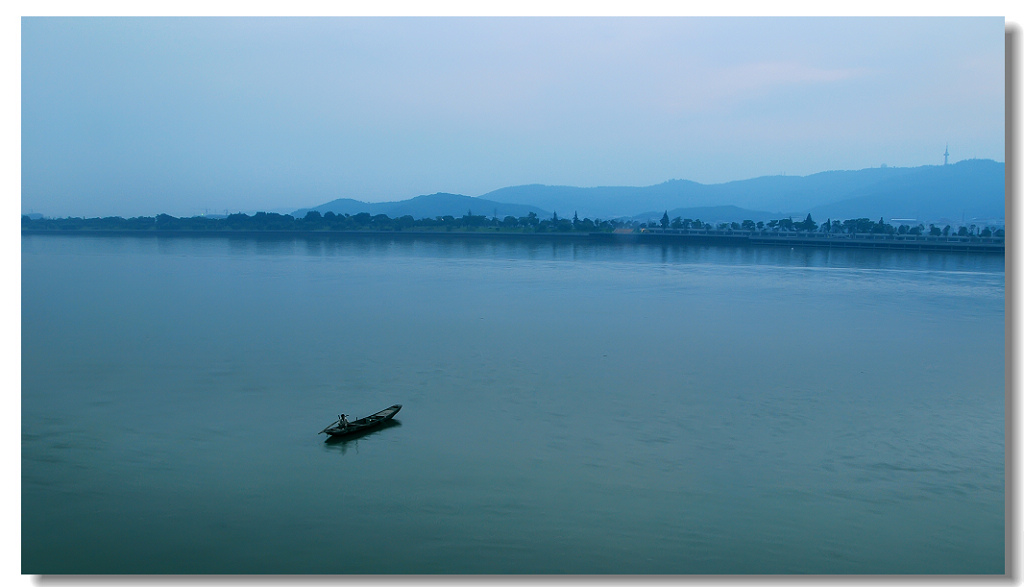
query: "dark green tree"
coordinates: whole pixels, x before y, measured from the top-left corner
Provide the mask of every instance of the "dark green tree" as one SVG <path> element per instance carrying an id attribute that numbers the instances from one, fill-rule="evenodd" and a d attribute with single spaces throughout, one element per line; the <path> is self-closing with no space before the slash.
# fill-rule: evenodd
<path id="1" fill-rule="evenodd" d="M 814 231 L 817 227 L 817 223 L 812 219 L 811 214 L 808 214 L 805 219 L 800 222 L 792 224 L 797 230 L 810 231 Z"/>

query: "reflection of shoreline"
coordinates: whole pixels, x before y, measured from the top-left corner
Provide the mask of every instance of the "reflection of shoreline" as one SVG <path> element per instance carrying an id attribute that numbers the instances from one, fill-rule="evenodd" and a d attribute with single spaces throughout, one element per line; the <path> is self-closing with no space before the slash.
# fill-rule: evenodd
<path id="1" fill-rule="evenodd" d="M 443 240 L 459 239 L 478 240 L 519 240 L 531 242 L 553 241 L 572 242 L 622 242 L 663 245 L 669 243 L 685 245 L 692 244 L 734 247 L 800 247 L 972 253 L 1005 255 L 1005 239 L 994 237 L 966 237 L 896 236 L 863 234 L 847 235 L 754 232 L 736 231 L 663 231 L 659 229 L 646 229 L 642 232 L 624 234 L 607 232 L 591 233 L 488 231 L 380 231 L 362 230 L 340 231 L 262 230 L 220 230 L 212 231 L 190 230 L 47 230 L 23 229 L 21 235 L 96 236 L 120 236 L 178 238 L 256 238 L 272 240 L 312 239 L 325 240 L 358 237 L 387 237 L 395 239 L 437 238 Z"/>
<path id="2" fill-rule="evenodd" d="M 992 253 L 1005 254 L 1005 237 L 895 235 L 867 234 L 834 234 L 815 232 L 808 233 L 792 232 L 722 231 L 709 231 L 705 234 L 695 230 L 641 229 L 638 240 L 652 242 L 690 242 L 730 244 L 741 246 L 757 245 L 778 246 L 807 246 L 823 248 L 847 248 Z"/>

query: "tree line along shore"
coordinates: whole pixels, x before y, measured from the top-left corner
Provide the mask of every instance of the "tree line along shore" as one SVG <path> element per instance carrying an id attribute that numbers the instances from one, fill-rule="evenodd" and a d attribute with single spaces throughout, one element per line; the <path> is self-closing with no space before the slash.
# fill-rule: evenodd
<path id="1" fill-rule="evenodd" d="M 304 232 L 337 231 L 509 232 L 518 233 L 613 233 L 631 232 L 656 234 L 717 235 L 728 233 L 768 235 L 776 234 L 816 236 L 827 235 L 853 235 L 947 237 L 1001 239 L 1006 235 L 1004 229 L 970 224 L 954 228 L 950 225 L 896 224 L 862 218 L 816 222 L 809 213 L 802 222 L 787 218 L 763 222 L 706 223 L 701 220 L 677 217 L 670 220 L 666 211 L 659 221 L 641 222 L 626 219 L 594 220 L 579 217 L 563 218 L 554 213 L 551 218 L 542 219 L 532 212 L 522 217 L 507 216 L 502 218 L 473 215 L 471 211 L 460 217 L 449 215 L 418 219 L 408 216 L 392 218 L 385 214 L 360 213 L 353 215 L 311 211 L 300 218 L 285 214 L 258 212 L 253 215 L 238 213 L 221 217 L 199 216 L 178 218 L 163 213 L 154 217 L 39 218 L 22 215 L 22 229 L 32 231 L 177 231 L 200 232 L 239 231 L 291 231 Z"/>

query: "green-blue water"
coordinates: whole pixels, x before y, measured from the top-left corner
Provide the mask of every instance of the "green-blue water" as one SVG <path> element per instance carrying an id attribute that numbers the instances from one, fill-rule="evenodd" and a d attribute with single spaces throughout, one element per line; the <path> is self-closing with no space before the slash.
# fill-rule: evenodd
<path id="1" fill-rule="evenodd" d="M 22 240 L 22 572 L 32 574 L 69 573 L 1004 573 L 1004 258 L 891 252 L 648 246 L 638 244 L 404 237 L 290 238 L 23 236 Z M 317 433 L 343 411 L 358 418 L 395 403 L 404 404 L 396 425 L 347 443 L 327 443 Z"/>

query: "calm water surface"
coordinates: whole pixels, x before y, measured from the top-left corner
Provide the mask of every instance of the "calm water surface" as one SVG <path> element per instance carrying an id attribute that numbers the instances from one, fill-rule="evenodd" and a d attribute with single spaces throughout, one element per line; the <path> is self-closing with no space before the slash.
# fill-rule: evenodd
<path id="1" fill-rule="evenodd" d="M 22 237 L 22 572 L 27 573 L 1004 573 L 1004 258 L 893 252 L 726 248 L 545 241 L 368 237 L 346 239 L 40 236 Z M 358 418 L 395 403 L 404 404 L 396 425 L 342 444 L 316 434 L 342 411 Z"/>

